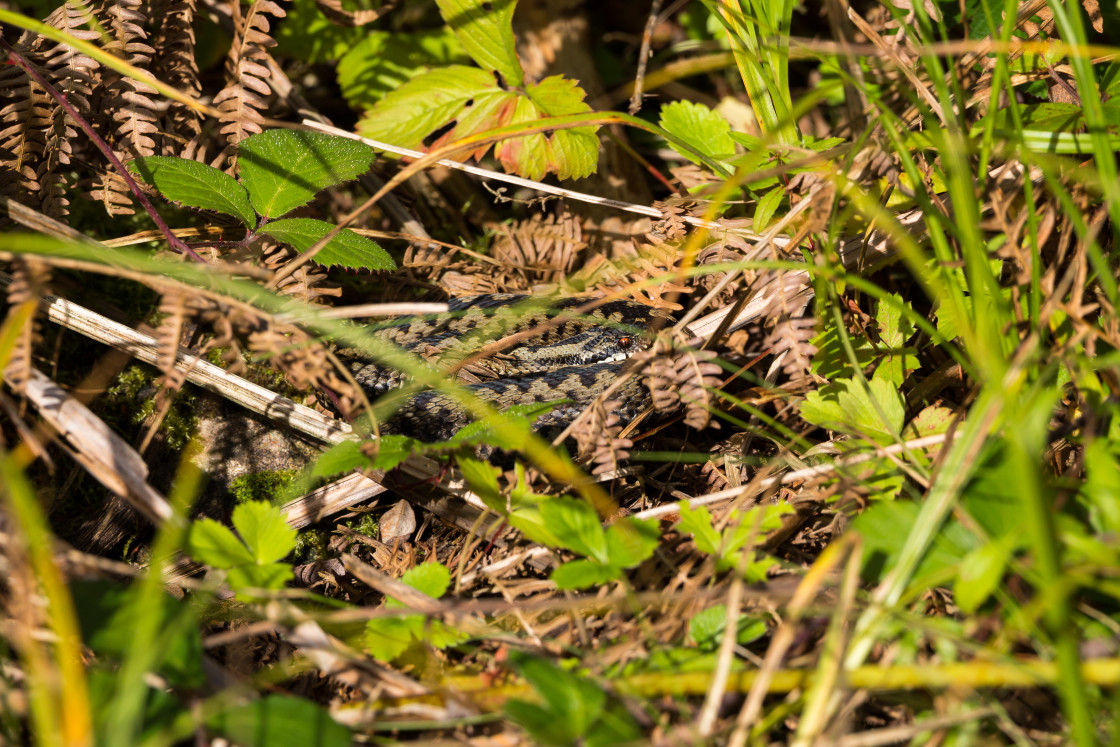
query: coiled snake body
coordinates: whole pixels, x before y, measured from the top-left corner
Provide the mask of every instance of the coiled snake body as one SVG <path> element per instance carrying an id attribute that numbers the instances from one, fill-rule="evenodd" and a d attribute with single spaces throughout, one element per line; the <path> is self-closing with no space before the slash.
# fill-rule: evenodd
<path id="1" fill-rule="evenodd" d="M 430 317 L 403 317 L 374 332 L 378 337 L 442 365 L 467 357 L 491 342 L 513 335 L 520 335 L 513 345 L 464 367 L 475 382 L 468 388 L 499 410 L 555 400 L 571 400 L 539 418 L 534 428 L 548 432 L 562 429 L 615 380 L 627 357 L 649 346 L 648 330 L 655 320 L 672 321 L 667 314 L 633 302 L 613 300 L 581 315 L 572 311 L 588 303 L 588 298 L 532 302 L 530 295 L 490 294 L 453 299 L 448 313 Z M 422 391 L 407 401 L 387 424 L 387 429 L 427 441 L 445 441 L 472 419 L 456 400 L 438 391 Z M 362 359 L 349 359 L 355 379 L 371 399 L 404 384 L 408 378 L 399 372 Z M 613 410 L 624 423 L 630 420 L 649 402 L 649 394 L 635 376 L 610 397 L 620 405 Z"/>

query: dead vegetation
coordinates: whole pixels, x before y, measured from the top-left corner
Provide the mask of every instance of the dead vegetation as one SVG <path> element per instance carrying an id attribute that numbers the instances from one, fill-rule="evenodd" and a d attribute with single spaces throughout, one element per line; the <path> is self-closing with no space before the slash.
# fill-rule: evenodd
<path id="1" fill-rule="evenodd" d="M 238 143 L 277 124 L 354 119 L 340 100 L 331 109 L 312 85 L 329 66 L 275 53 L 277 24 L 319 17 L 312 4 L 172 2 L 67 3 L 44 22 L 131 65 L 125 72 L 46 34 L 2 27 L 15 63 L 0 69 L 0 192 L 8 225 L 0 239 L 9 307 L 0 332 L 4 496 L 2 528 L 5 736 L 65 734 L 90 744 L 126 722 L 136 743 L 149 727 L 166 743 L 244 738 L 234 727 L 187 713 L 192 698 L 213 713 L 286 694 L 326 708 L 348 742 L 424 738 L 470 743 L 870 744 L 936 741 L 1055 744 L 1108 734 L 1117 677 L 1115 563 L 1115 351 L 1120 348 L 1114 256 L 1116 204 L 1099 157 L 1092 176 L 1019 142 L 963 153 L 960 127 L 983 127 L 1012 86 L 1081 91 L 1075 61 L 1039 66 L 1028 42 L 1053 42 L 1054 11 L 1043 3 L 1021 3 L 1014 40 L 932 41 L 917 29 L 949 6 L 851 8 L 801 20 L 805 56 L 829 60 L 839 101 L 818 101 L 795 124 L 806 137 L 843 139 L 825 149 L 768 144 L 727 179 L 643 139 L 610 141 L 661 174 L 658 219 L 608 220 L 524 189 L 503 200 L 471 177 L 438 165 L 377 197 L 403 164 L 383 161 L 353 185 L 326 190 L 298 214 L 358 228 L 388 243 L 400 267 L 392 273 L 350 272 L 298 260 L 298 250 L 195 209 L 187 227 L 150 232 L 143 205 L 74 115 L 124 162 L 143 156 L 182 156 L 236 174 Z M 237 523 L 229 486 L 203 492 L 193 446 L 159 448 L 178 402 L 197 386 L 281 428 L 326 447 L 353 438 L 370 403 L 335 354 L 350 327 L 319 313 L 367 302 L 412 304 L 480 293 L 625 297 L 677 314 L 629 371 L 653 392 L 653 411 L 621 424 L 607 394 L 553 443 L 494 468 L 466 452 L 416 454 L 385 470 L 380 439 L 362 441 L 367 470 L 272 491 L 251 479 L 240 499 L 273 500 L 302 534 L 284 587 L 258 594 L 261 580 L 185 554 L 184 505 L 199 498 L 191 516 Z M 162 574 L 137 604 L 136 646 L 167 647 L 191 628 L 200 679 L 93 691 L 112 703 L 170 693 L 185 721 L 105 709 L 57 684 L 36 696 L 33 684 L 112 671 L 124 660 L 167 678 L 157 661 L 87 639 L 56 605 L 97 580 L 136 590 L 150 568 Z M 657 2 L 649 29 L 574 3 L 533 34 L 538 55 L 591 56 L 561 32 L 577 17 L 589 19 L 662 50 L 686 38 L 689 19 Z M 650 78 L 667 98 L 743 97 L 730 62 L 701 78 Z M 151 366 L 130 407 L 154 403 L 139 421 L 105 410 L 105 392 L 125 366 L 116 349 Z M 406 7 L 377 11 L 319 2 L 328 19 L 409 30 Z M 125 506 L 147 520 L 137 532 L 67 533 L 67 514 L 122 517 Z M 200 18 L 230 37 L 224 64 L 201 69 Z M 183 614 L 164 612 L 159 590 L 199 602 Z M 796 95 L 821 84 L 821 67 L 797 69 Z M 87 714 L 35 722 L 74 697 Z M 125 287 L 146 286 L 159 301 L 127 306 Z M 435 562 L 448 571 L 445 586 L 415 580 Z M 592 505 L 603 523 L 576 530 L 579 506 Z M 557 583 L 580 562 L 597 584 Z M 72 251 L 16 236 L 18 230 L 71 242 Z M 757 207 L 772 184 L 782 191 L 765 221 Z M 145 71 L 183 95 L 171 100 L 133 70 Z M 1084 2 L 1095 31 L 1102 32 L 1099 8 Z M 117 250 L 134 239 L 149 241 L 143 252 Z M 241 447 L 269 451 L 265 434 Z"/>

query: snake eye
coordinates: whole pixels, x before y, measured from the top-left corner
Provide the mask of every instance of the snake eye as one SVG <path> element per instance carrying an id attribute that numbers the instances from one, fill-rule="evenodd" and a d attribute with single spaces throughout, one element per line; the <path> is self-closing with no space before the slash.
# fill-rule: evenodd
<path id="1" fill-rule="evenodd" d="M 634 341 L 633 337 L 625 336 L 618 339 L 618 347 L 624 350 L 628 349 L 633 346 Z"/>

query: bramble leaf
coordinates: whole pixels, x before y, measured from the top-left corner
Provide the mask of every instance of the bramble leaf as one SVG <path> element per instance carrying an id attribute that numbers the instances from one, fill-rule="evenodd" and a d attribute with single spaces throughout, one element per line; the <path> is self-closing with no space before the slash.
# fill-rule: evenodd
<path id="1" fill-rule="evenodd" d="M 243 542 L 235 536 L 231 530 L 213 519 L 204 518 L 196 521 L 192 524 L 188 537 L 188 551 L 191 556 L 200 562 L 219 568 L 227 569 L 235 566 L 254 562 L 253 556 Z"/>
<path id="2" fill-rule="evenodd" d="M 367 171 L 377 156 L 371 148 L 357 141 L 316 132 L 276 129 L 251 136 L 240 143 L 238 165 L 240 178 L 256 211 L 267 218 L 279 218 L 294 209 L 308 203 L 321 190 L 353 179 Z"/>
<path id="3" fill-rule="evenodd" d="M 619 566 L 603 564 L 589 559 L 581 559 L 568 562 L 554 569 L 550 575 L 550 579 L 556 584 L 557 588 L 570 590 L 587 588 L 604 584 L 619 579 L 623 569 Z"/>
<path id="4" fill-rule="evenodd" d="M 808 422 L 824 427 L 853 435 L 869 437 L 880 443 L 889 443 L 898 437 L 904 421 L 904 404 L 897 388 L 887 380 L 874 378 L 865 385 L 854 379 L 842 379 L 809 394 L 801 405 L 801 415 Z"/>
<path id="5" fill-rule="evenodd" d="M 338 63 L 338 80 L 344 97 L 351 106 L 357 109 L 370 107 L 386 95 L 399 88 L 411 78 L 426 71 L 429 65 L 446 65 L 465 62 L 469 60 L 453 32 L 449 28 L 412 33 L 397 31 L 372 31 L 347 51 Z"/>
<path id="6" fill-rule="evenodd" d="M 712 517 L 707 508 L 702 506 L 693 509 L 687 501 L 682 499 L 679 503 L 680 517 L 679 527 L 683 531 L 691 534 L 698 549 L 705 554 L 714 555 L 719 552 L 721 540 L 719 534 L 714 527 Z"/>
<path id="7" fill-rule="evenodd" d="M 521 87 L 524 82 L 524 74 L 516 53 L 516 42 L 512 27 L 512 19 L 517 0 L 501 0 L 495 3 L 484 0 L 437 0 L 441 15 L 457 36 L 464 49 L 480 67 L 490 72 L 499 74 L 508 87 Z"/>
<path id="8" fill-rule="evenodd" d="M 353 269 L 392 270 L 396 268 L 394 261 L 384 249 L 375 242 L 348 229 L 343 229 L 314 256 L 312 261 L 323 266 L 340 266 Z M 290 245 L 300 252 L 308 250 L 336 227 L 326 222 L 308 218 L 291 218 L 271 222 L 261 228 L 261 232 Z"/>
<path id="9" fill-rule="evenodd" d="M 563 547 L 603 563 L 608 563 L 606 536 L 594 508 L 582 501 L 566 497 L 557 497 L 542 503 L 539 509 L 544 522 L 557 537 Z"/>
<path id="10" fill-rule="evenodd" d="M 523 92 L 502 90 L 490 72 L 454 65 L 419 75 L 386 96 L 362 118 L 358 129 L 363 136 L 412 149 L 424 150 L 425 139 L 437 131 L 454 124 L 448 132 L 430 145 L 433 149 L 487 130 L 551 117 L 591 112 L 583 99 L 585 94 L 574 82 L 558 76 L 550 77 Z M 494 145 L 494 153 L 505 169 L 531 179 L 539 179 L 553 171 L 561 178 L 580 178 L 593 172 L 597 164 L 598 144 L 594 127 L 578 127 L 546 134 L 540 133 L 500 141 Z M 486 145 L 460 155 L 480 159 L 491 146 Z"/>
<path id="11" fill-rule="evenodd" d="M 366 644 L 371 654 L 380 659 L 390 661 L 398 657 L 415 641 L 424 641 L 437 648 L 444 648 L 461 642 L 467 638 L 466 634 L 437 620 L 429 621 L 423 614 L 373 619 L 366 625 Z M 399 579 L 405 584 L 434 599 L 441 597 L 450 586 L 450 572 L 445 566 L 437 562 L 428 562 L 410 569 Z M 385 604 L 385 609 L 405 609 L 406 605 L 390 597 Z"/>
<path id="12" fill-rule="evenodd" d="M 735 143 L 730 134 L 731 129 L 730 124 L 723 116 L 701 104 L 688 101 L 676 101 L 661 107 L 660 126 L 671 134 L 679 138 L 700 152 L 716 160 L 724 159 L 735 153 Z M 672 141 L 666 141 L 681 155 L 700 166 L 706 166 L 693 154 L 686 150 L 678 149 Z"/>
<path id="13" fill-rule="evenodd" d="M 172 157 L 150 156 L 135 159 L 129 163 L 129 169 L 144 182 L 153 186 L 167 199 L 185 206 L 214 211 L 240 219 L 250 229 L 257 225 L 258 217 L 251 204 L 246 188 L 234 178 L 208 165 L 187 159 Z"/>
<path id="14" fill-rule="evenodd" d="M 497 480 L 497 476 L 501 471 L 487 462 L 467 457 L 460 457 L 457 461 L 460 471 L 471 488 L 489 508 L 500 513 L 506 513 L 506 502 L 502 495 Z"/>
<path id="15" fill-rule="evenodd" d="M 279 508 L 265 501 L 249 501 L 239 505 L 233 510 L 232 523 L 253 556 L 253 562 L 262 565 L 279 561 L 295 548 L 296 540 L 296 531 L 287 524 Z"/>
<path id="16" fill-rule="evenodd" d="M 312 467 L 310 473 L 314 477 L 328 477 L 343 472 L 347 472 L 364 466 L 369 462 L 360 449 L 360 445 L 357 441 L 347 440 L 333 446 L 321 455 Z"/>
<path id="17" fill-rule="evenodd" d="M 656 549 L 660 540 L 660 533 L 657 520 L 651 519 L 645 520 L 627 517 L 617 521 L 606 529 L 607 553 L 610 564 L 622 568 L 631 568 L 640 564 L 650 557 Z"/>
<path id="18" fill-rule="evenodd" d="M 283 695 L 274 694 L 245 704 L 223 709 L 208 719 L 208 726 L 234 743 L 246 747 L 346 747 L 351 744 L 350 733 L 347 728 L 334 721 L 325 709 L 307 700 Z M 225 702 L 236 702 L 230 699 Z"/>
<path id="19" fill-rule="evenodd" d="M 227 578 L 231 586 L 236 589 L 256 588 L 263 589 L 280 589 L 294 577 L 293 569 L 288 565 L 283 563 L 270 563 L 265 565 L 242 565 L 229 569 Z M 244 598 L 243 594 L 238 596 Z"/>
<path id="20" fill-rule="evenodd" d="M 428 562 L 414 567 L 401 576 L 401 581 L 407 585 L 434 599 L 438 599 L 446 592 L 450 585 L 450 572 L 447 567 L 437 562 Z"/>

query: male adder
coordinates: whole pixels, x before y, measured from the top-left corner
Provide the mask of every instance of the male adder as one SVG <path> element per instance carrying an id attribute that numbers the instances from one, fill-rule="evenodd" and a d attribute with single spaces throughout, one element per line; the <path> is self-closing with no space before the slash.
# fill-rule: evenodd
<path id="1" fill-rule="evenodd" d="M 490 342 L 541 327 L 538 331 L 493 355 L 473 361 L 465 369 L 480 380 L 468 388 L 501 411 L 509 407 L 558 400 L 571 400 L 539 418 L 534 428 L 547 432 L 560 431 L 615 380 L 627 357 L 648 347 L 651 325 L 673 321 L 668 314 L 631 301 L 611 301 L 579 315 L 572 311 L 588 303 L 588 299 L 570 298 L 544 302 L 525 295 L 491 294 L 452 299 L 447 313 L 429 317 L 403 317 L 375 331 L 376 336 L 443 366 L 471 355 Z M 454 398 L 432 389 L 411 397 L 387 423 L 387 429 L 427 441 L 445 441 L 472 419 Z M 350 365 L 356 381 L 371 399 L 405 383 L 407 376 L 369 361 L 350 357 Z M 614 411 L 624 423 L 631 419 L 649 402 L 649 393 L 635 376 L 610 397 L 621 405 Z"/>

